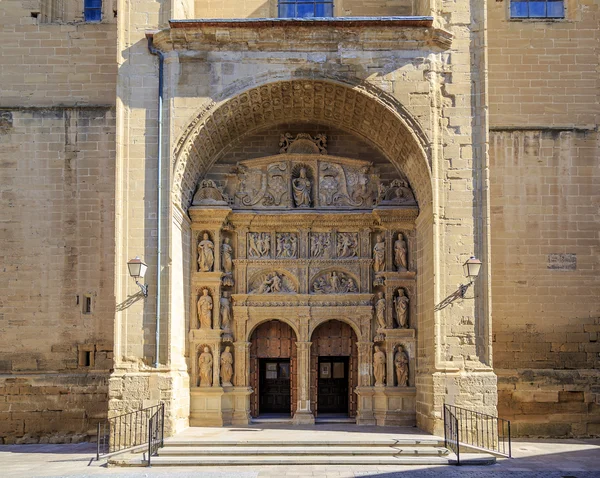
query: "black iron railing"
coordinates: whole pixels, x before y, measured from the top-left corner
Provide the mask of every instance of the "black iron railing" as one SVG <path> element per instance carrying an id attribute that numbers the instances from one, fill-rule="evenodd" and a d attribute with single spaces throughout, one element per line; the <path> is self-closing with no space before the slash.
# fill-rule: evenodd
<path id="1" fill-rule="evenodd" d="M 511 444 L 510 421 L 494 416 L 450 405 L 444 404 L 444 424 L 445 446 L 457 455 L 457 464 L 460 465 L 460 450 L 461 446 L 488 452 L 497 455 L 508 457 L 512 457 Z"/>
<path id="2" fill-rule="evenodd" d="M 147 467 L 151 466 L 151 457 L 157 455 L 158 449 L 164 446 L 164 405 L 158 410 L 156 411 L 149 421 L 148 428 L 148 450 Z"/>
<path id="3" fill-rule="evenodd" d="M 122 451 L 147 444 L 149 437 L 150 421 L 158 412 L 161 418 L 160 422 L 161 428 L 160 436 L 163 436 L 164 420 L 164 404 L 161 404 L 110 418 L 98 424 L 97 431 L 97 460 L 102 456 Z"/>

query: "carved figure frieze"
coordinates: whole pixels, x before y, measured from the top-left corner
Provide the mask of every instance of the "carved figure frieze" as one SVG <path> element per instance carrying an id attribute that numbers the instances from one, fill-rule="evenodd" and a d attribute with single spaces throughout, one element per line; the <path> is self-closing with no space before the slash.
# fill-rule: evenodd
<path id="1" fill-rule="evenodd" d="M 397 239 L 394 244 L 394 264 L 397 271 L 408 271 L 407 252 L 407 243 L 402 233 L 399 233 Z"/>
<path id="2" fill-rule="evenodd" d="M 386 309 L 386 301 L 383 292 L 379 292 L 375 301 L 375 313 L 377 322 L 380 329 L 385 329 L 387 326 L 385 315 Z"/>
<path id="3" fill-rule="evenodd" d="M 208 347 L 204 347 L 202 352 L 199 357 L 198 362 L 198 368 L 200 387 L 208 387 L 212 386 L 213 380 L 213 357 Z"/>
<path id="4" fill-rule="evenodd" d="M 259 258 L 269 258 L 271 250 L 271 237 L 270 233 L 256 233 L 248 233 L 248 257 L 256 259 Z"/>
<path id="5" fill-rule="evenodd" d="M 355 280 L 348 275 L 342 272 L 332 271 L 316 278 L 312 285 L 312 292 L 316 294 L 335 294 L 358 293 L 358 288 Z"/>
<path id="6" fill-rule="evenodd" d="M 293 293 L 297 292 L 293 281 L 284 274 L 274 271 L 267 273 L 261 275 L 255 279 L 249 288 L 251 293 L 258 294 L 270 294 Z"/>
<path id="7" fill-rule="evenodd" d="M 203 289 L 197 303 L 198 328 L 205 329 L 211 329 L 212 323 L 212 319 L 213 301 L 209 293 L 208 289 Z"/>
<path id="8" fill-rule="evenodd" d="M 223 188 L 218 186 L 213 180 L 202 180 L 197 191 L 193 198 L 192 205 L 196 205 L 200 206 L 205 205 L 218 206 L 227 206 L 229 202 L 229 197 L 223 192 Z"/>
<path id="9" fill-rule="evenodd" d="M 377 235 L 375 244 L 373 248 L 373 260 L 374 258 L 373 268 L 376 273 L 383 272 L 385 269 L 385 243 L 383 234 Z"/>
<path id="10" fill-rule="evenodd" d="M 398 289 L 398 294 L 394 301 L 394 303 L 396 314 L 396 321 L 399 328 L 408 328 L 409 299 L 406 294 L 404 288 Z"/>
<path id="11" fill-rule="evenodd" d="M 331 252 L 330 254 L 331 234 L 329 233 L 311 233 L 310 238 L 310 245 L 311 257 L 316 258 L 330 258 Z"/>
<path id="12" fill-rule="evenodd" d="M 308 177 L 308 169 L 303 166 L 299 166 L 297 176 L 293 174 L 292 185 L 294 203 L 297 208 L 309 208 L 312 204 L 312 183 L 310 177 Z"/>
<path id="13" fill-rule="evenodd" d="M 294 137 L 291 133 L 286 133 L 281 135 L 279 144 L 280 148 L 279 152 L 282 154 L 316 154 L 327 155 L 327 135 L 320 133 L 315 135 L 314 137 L 309 134 L 303 133 L 298 134 Z"/>
<path id="14" fill-rule="evenodd" d="M 222 386 L 232 386 L 233 369 L 233 357 L 230 346 L 226 346 L 224 351 L 221 353 L 220 362 L 220 374 L 221 382 Z"/>
<path id="15" fill-rule="evenodd" d="M 394 179 L 389 185 L 379 184 L 378 193 L 377 204 L 381 206 L 414 205 L 416 205 L 415 197 L 408 183 L 405 179 Z"/>
<path id="16" fill-rule="evenodd" d="M 343 232 L 337 233 L 337 257 L 344 258 L 357 257 L 358 243 L 358 233 Z"/>
<path id="17" fill-rule="evenodd" d="M 352 167 L 332 162 L 321 162 L 319 173 L 319 198 L 321 206 L 349 207 L 371 207 L 373 203 L 371 191 L 371 176 L 369 173 L 369 166 Z"/>
<path id="18" fill-rule="evenodd" d="M 396 378 L 397 386 L 402 387 L 407 387 L 409 379 L 409 360 L 407 355 L 402 346 L 398 346 L 397 352 L 394 357 L 394 365 L 396 374 Z"/>
<path id="19" fill-rule="evenodd" d="M 375 380 L 375 387 L 381 387 L 385 386 L 386 376 L 386 356 L 384 350 L 383 352 L 377 344 L 374 348 L 373 361 L 373 369 Z"/>
<path id="20" fill-rule="evenodd" d="M 197 249 L 198 255 L 198 270 L 201 272 L 209 272 L 213 270 L 214 262 L 214 243 L 211 241 L 208 233 L 204 232 L 203 235 L 202 240 L 199 241 Z"/>
<path id="21" fill-rule="evenodd" d="M 293 233 L 276 233 L 276 258 L 296 258 L 298 254 L 298 238 L 297 234 Z"/>

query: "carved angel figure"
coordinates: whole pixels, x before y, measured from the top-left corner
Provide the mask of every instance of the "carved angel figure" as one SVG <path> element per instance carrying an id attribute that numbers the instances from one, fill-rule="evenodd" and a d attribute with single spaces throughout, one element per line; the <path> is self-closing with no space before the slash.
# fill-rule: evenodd
<path id="1" fill-rule="evenodd" d="M 197 250 L 198 250 L 198 264 L 200 272 L 207 272 L 212 271 L 214 263 L 214 243 L 209 239 L 209 235 L 205 232 L 203 235 L 203 240 L 199 242 Z"/>
<path id="2" fill-rule="evenodd" d="M 203 351 L 199 357 L 198 364 L 200 383 L 200 387 L 208 387 L 212 386 L 213 364 L 213 358 L 210 352 L 208 347 L 204 347 Z"/>
<path id="3" fill-rule="evenodd" d="M 311 184 L 310 180 L 306 176 L 306 168 L 301 168 L 298 178 L 293 179 L 292 183 L 294 202 L 297 208 L 306 208 L 311 206 Z"/>
<path id="4" fill-rule="evenodd" d="M 376 344 L 375 351 L 373 357 L 373 362 L 375 382 L 375 387 L 380 387 L 385 386 L 386 370 L 386 357 L 384 352 Z"/>

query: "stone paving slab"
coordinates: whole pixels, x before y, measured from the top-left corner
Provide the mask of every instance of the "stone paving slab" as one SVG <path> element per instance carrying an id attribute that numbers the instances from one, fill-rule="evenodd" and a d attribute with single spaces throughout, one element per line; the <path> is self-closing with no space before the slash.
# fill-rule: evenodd
<path id="1" fill-rule="evenodd" d="M 513 445 L 513 460 L 499 459 L 496 465 L 484 467 L 468 466 L 390 466 L 386 465 L 364 466 L 335 465 L 329 466 L 314 465 L 298 466 L 218 467 L 186 468 L 181 467 L 159 468 L 106 468 L 104 459 L 98 462 L 92 460 L 95 456 L 95 445 L 87 443 L 60 445 L 14 445 L 0 446 L 0 478 L 66 477 L 70 478 L 107 477 L 132 478 L 186 478 L 190 477 L 213 478 L 266 478 L 307 477 L 342 478 L 365 477 L 388 478 L 591 478 L 600 478 L 600 439 L 590 440 L 514 440 Z"/>

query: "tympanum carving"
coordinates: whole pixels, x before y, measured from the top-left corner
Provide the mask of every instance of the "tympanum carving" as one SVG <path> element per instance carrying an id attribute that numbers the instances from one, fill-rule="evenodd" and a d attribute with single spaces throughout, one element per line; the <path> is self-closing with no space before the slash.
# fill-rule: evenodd
<path id="1" fill-rule="evenodd" d="M 272 272 L 264 273 L 255 278 L 249 288 L 251 293 L 256 294 L 267 294 L 290 293 L 296 293 L 296 288 L 292 280 L 284 274 L 274 271 Z"/>
<path id="2" fill-rule="evenodd" d="M 271 249 L 271 237 L 270 233 L 248 233 L 248 258 L 269 258 Z"/>
<path id="3" fill-rule="evenodd" d="M 203 236 L 202 240 L 199 241 L 197 249 L 198 255 L 198 268 L 200 272 L 209 272 L 213 270 L 214 262 L 214 243 L 209 239 L 209 234 L 205 232 Z"/>
<path id="4" fill-rule="evenodd" d="M 389 185 L 380 184 L 378 188 L 378 193 L 377 204 L 381 206 L 414 205 L 416 205 L 415 197 L 407 181 L 403 179 L 395 179 Z"/>
<path id="5" fill-rule="evenodd" d="M 298 239 L 297 234 L 293 233 L 276 233 L 276 258 L 296 258 L 298 251 Z"/>
<path id="6" fill-rule="evenodd" d="M 317 277 L 317 278 L 312 285 L 312 291 L 316 294 L 334 294 L 357 293 L 358 289 L 357 285 L 354 279 L 345 273 L 333 271 Z"/>
<path id="7" fill-rule="evenodd" d="M 344 258 L 357 257 L 358 241 L 358 233 L 343 232 L 337 233 L 337 256 L 340 258 Z"/>

